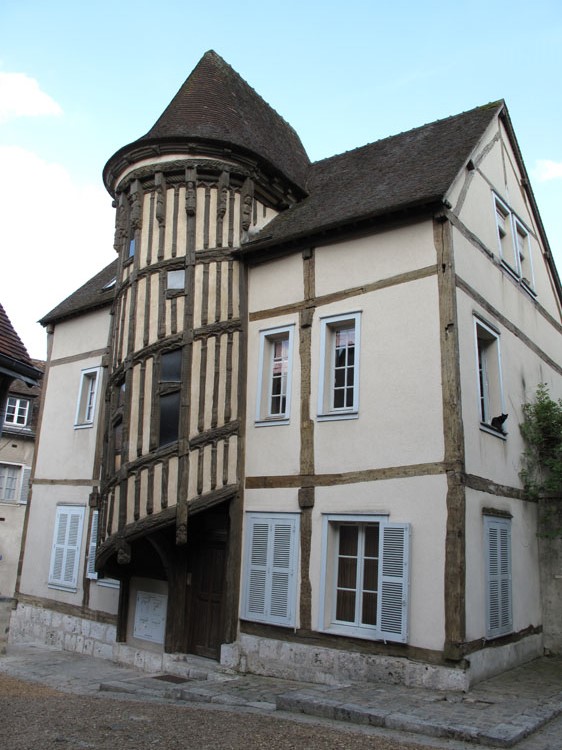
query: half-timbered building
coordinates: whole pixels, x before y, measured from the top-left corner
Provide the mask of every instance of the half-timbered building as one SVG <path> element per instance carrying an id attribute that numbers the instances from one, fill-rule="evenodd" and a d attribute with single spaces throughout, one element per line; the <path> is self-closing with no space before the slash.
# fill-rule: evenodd
<path id="1" fill-rule="evenodd" d="M 312 164 L 294 130 L 213 51 L 205 55 L 150 131 L 110 157 L 103 178 L 116 207 L 116 263 L 46 317 L 53 337 L 41 435 L 13 638 L 44 637 L 68 648 L 107 654 L 154 669 L 181 670 L 190 653 L 215 659 L 232 668 L 323 681 L 356 678 L 459 687 L 541 653 L 544 643 L 535 504 L 526 499 L 519 477 L 521 407 L 541 381 L 548 383 L 554 396 L 562 395 L 561 300 L 560 283 L 505 104 L 496 102 Z M 92 596 L 106 581 L 112 586 L 110 597 Z"/>

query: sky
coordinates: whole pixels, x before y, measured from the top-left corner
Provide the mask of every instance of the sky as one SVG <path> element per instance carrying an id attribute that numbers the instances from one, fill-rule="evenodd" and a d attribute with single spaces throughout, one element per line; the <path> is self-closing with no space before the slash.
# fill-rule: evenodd
<path id="1" fill-rule="evenodd" d="M 113 259 L 114 210 L 101 178 L 103 167 L 113 153 L 149 130 L 207 49 L 214 49 L 296 130 L 313 161 L 500 99 L 505 98 L 557 266 L 562 274 L 562 2 L 558 0 L 457 0 L 453 3 L 412 0 L 322 0 L 251 0 L 200 2 L 189 0 L 85 0 L 0 0 L 0 300 L 32 358 L 46 358 L 46 332 L 37 321 Z"/>

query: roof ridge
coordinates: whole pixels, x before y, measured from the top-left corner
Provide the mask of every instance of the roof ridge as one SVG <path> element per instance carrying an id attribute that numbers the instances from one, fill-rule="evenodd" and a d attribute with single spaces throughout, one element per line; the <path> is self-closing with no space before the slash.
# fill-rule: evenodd
<path id="1" fill-rule="evenodd" d="M 407 130 L 392 134 L 339 153 L 318 160 L 311 163 L 311 168 L 323 163 L 339 157 L 346 156 L 381 143 L 410 134 L 420 131 L 431 126 L 447 122 L 467 116 L 476 112 L 488 109 L 499 109 L 505 106 L 505 99 L 501 99 L 469 109 L 459 113 L 434 120 L 414 127 Z"/>

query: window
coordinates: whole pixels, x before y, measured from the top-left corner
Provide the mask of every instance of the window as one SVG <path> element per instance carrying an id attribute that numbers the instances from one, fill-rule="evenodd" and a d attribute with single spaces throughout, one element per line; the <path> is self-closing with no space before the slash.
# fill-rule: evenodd
<path id="1" fill-rule="evenodd" d="M 355 637 L 407 642 L 407 606 L 409 579 L 409 524 L 391 524 L 383 517 L 364 516 L 326 515 L 324 519 L 323 541 L 322 592 L 320 629 L 327 632 Z"/>
<path id="2" fill-rule="evenodd" d="M 242 611 L 242 619 L 288 626 L 296 625 L 296 607 L 299 518 L 297 514 L 269 514 L 256 513 L 246 515 L 245 572 Z"/>
<path id="3" fill-rule="evenodd" d="M 522 282 L 531 289 L 534 287 L 534 276 L 532 264 L 532 260 L 529 233 L 518 219 L 514 217 L 515 233 L 515 237 L 517 252 L 518 263 Z"/>
<path id="4" fill-rule="evenodd" d="M 94 421 L 95 413 L 97 391 L 100 368 L 91 368 L 82 372 L 80 388 L 75 421 L 75 427 L 91 427 Z"/>
<path id="5" fill-rule="evenodd" d="M 528 231 L 520 220 L 498 196 L 494 196 L 494 202 L 500 257 L 509 270 L 531 291 L 534 286 L 534 279 L 532 262 L 530 236 Z"/>
<path id="6" fill-rule="evenodd" d="M 21 427 L 25 427 L 28 421 L 30 400 L 17 397 L 9 396 L 7 400 L 5 419 L 5 424 Z"/>
<path id="7" fill-rule="evenodd" d="M 93 580 L 98 580 L 99 585 L 115 588 L 119 587 L 119 581 L 111 578 L 104 578 L 98 579 L 98 574 L 95 569 L 95 557 L 97 545 L 98 529 L 99 511 L 95 510 L 92 515 L 92 520 L 90 534 L 90 539 L 88 547 L 88 555 L 86 567 L 86 576 Z"/>
<path id="8" fill-rule="evenodd" d="M 159 446 L 167 445 L 178 440 L 179 434 L 180 394 L 182 359 L 182 349 L 177 349 L 160 354 L 159 408 Z"/>
<path id="9" fill-rule="evenodd" d="M 480 421 L 483 426 L 488 427 L 500 434 L 504 434 L 502 426 L 503 400 L 501 377 L 501 364 L 499 342 L 499 334 L 481 320 L 475 318 L 475 328 L 477 361 L 478 383 L 479 411 Z"/>
<path id="10" fill-rule="evenodd" d="M 513 629 L 512 616 L 511 552 L 511 519 L 485 516 L 484 520 L 485 532 L 486 576 L 486 637 L 492 638 L 510 633 Z"/>
<path id="11" fill-rule="evenodd" d="M 321 419 L 349 418 L 357 416 L 359 404 L 359 355 L 360 333 L 360 313 L 321 319 L 321 345 L 320 356 L 321 366 L 318 405 L 318 414 Z"/>
<path id="12" fill-rule="evenodd" d="M 58 506 L 57 508 L 48 583 L 52 587 L 73 590 L 77 589 L 82 529 L 84 514 L 84 507 L 74 506 Z"/>
<path id="13" fill-rule="evenodd" d="M 167 272 L 167 290 L 173 291 L 184 290 L 185 286 L 185 269 L 180 269 L 178 270 L 171 270 Z"/>
<path id="14" fill-rule="evenodd" d="M 260 332 L 260 343 L 256 413 L 256 421 L 265 424 L 288 424 L 290 414 L 292 357 L 294 326 L 272 329 Z"/>
<path id="15" fill-rule="evenodd" d="M 29 482 L 31 471 L 30 467 L 17 464 L 0 463 L 0 502 L 13 503 L 26 503 L 29 489 Z"/>

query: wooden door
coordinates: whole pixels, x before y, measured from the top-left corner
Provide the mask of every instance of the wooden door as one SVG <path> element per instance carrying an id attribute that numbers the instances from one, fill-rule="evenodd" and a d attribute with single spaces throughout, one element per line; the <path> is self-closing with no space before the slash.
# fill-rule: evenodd
<path id="1" fill-rule="evenodd" d="M 190 612 L 190 638 L 189 651 L 198 655 L 215 659 L 220 659 L 220 648 L 223 638 L 223 601 L 226 555 L 226 545 L 224 541 L 208 541 L 198 546 L 192 565 L 192 596 Z"/>

